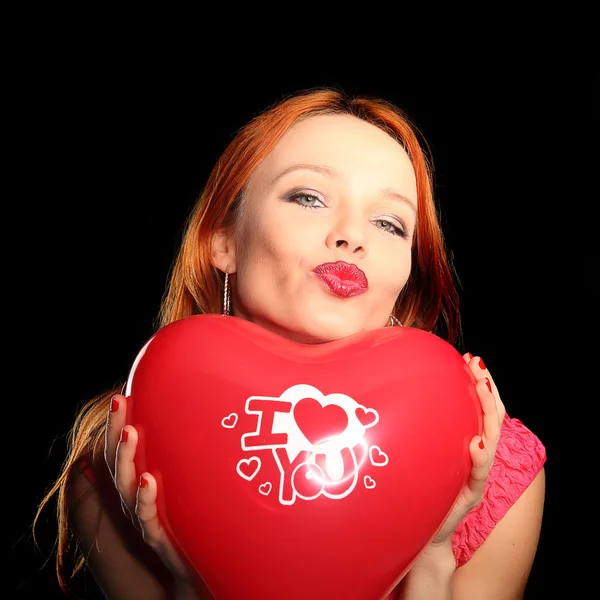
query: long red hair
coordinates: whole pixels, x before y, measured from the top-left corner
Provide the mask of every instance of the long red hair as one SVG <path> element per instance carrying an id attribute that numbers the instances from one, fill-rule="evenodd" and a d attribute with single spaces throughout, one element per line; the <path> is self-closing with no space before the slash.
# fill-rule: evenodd
<path id="1" fill-rule="evenodd" d="M 410 158 L 416 175 L 418 212 L 416 229 L 413 241 L 411 274 L 395 305 L 394 315 L 405 326 L 415 327 L 434 332 L 454 345 L 460 337 L 460 320 L 458 308 L 458 298 L 453 269 L 448 257 L 433 194 L 433 170 L 428 146 L 417 128 L 399 108 L 384 99 L 349 96 L 335 89 L 319 88 L 290 95 L 268 108 L 239 130 L 216 163 L 186 223 L 178 254 L 173 264 L 156 323 L 156 329 L 181 318 L 196 314 L 220 312 L 223 289 L 223 274 L 211 264 L 211 244 L 214 233 L 221 227 L 234 225 L 243 199 L 243 191 L 252 173 L 288 130 L 300 120 L 319 114 L 347 114 L 365 120 L 386 132 L 401 144 Z M 68 451 L 60 474 L 40 503 L 33 524 L 34 540 L 36 525 L 43 510 L 55 495 L 58 527 L 55 564 L 59 585 L 65 593 L 68 588 L 66 556 L 71 549 L 66 490 L 72 477 L 77 473 L 80 459 L 92 455 L 94 464 L 103 463 L 104 430 L 110 399 L 120 388 L 116 387 L 89 400 L 77 414 L 67 440 Z M 72 577 L 84 566 L 84 558 L 78 552 L 75 544 Z"/>

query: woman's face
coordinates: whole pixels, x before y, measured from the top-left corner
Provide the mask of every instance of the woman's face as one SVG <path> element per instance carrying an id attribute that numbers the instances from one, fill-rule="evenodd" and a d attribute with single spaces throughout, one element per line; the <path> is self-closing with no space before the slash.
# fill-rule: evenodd
<path id="1" fill-rule="evenodd" d="M 415 175 L 406 151 L 385 132 L 366 122 L 348 115 L 320 115 L 305 119 L 289 130 L 253 174 L 247 186 L 237 226 L 227 245 L 227 266 L 231 275 L 233 314 L 298 342 L 315 343 L 330 341 L 360 332 L 382 327 L 387 323 L 397 297 L 409 277 L 411 266 L 411 244 L 415 229 L 417 198 Z"/>

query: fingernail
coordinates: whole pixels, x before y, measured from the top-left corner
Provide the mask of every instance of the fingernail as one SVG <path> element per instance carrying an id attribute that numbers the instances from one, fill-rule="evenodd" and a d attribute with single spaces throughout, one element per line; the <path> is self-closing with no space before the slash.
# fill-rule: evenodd
<path id="1" fill-rule="evenodd" d="M 486 384 L 490 392 L 493 392 L 490 380 L 488 379 L 490 378 L 485 378 Z"/>
<path id="2" fill-rule="evenodd" d="M 121 431 L 120 441 L 122 442 L 126 442 L 128 438 L 128 432 L 124 427 Z"/>
<path id="3" fill-rule="evenodd" d="M 143 476 L 141 476 L 140 479 L 140 487 L 143 488 L 147 487 L 148 483 L 148 480 Z"/>
<path id="4" fill-rule="evenodd" d="M 486 368 L 483 359 L 480 358 L 479 362 L 479 366 L 482 370 L 486 370 Z"/>
<path id="5" fill-rule="evenodd" d="M 112 397 L 110 401 L 110 412 L 113 413 L 117 411 L 119 404 L 118 399 L 117 401 L 116 397 Z"/>
<path id="6" fill-rule="evenodd" d="M 480 449 L 484 449 L 485 447 L 483 441 L 483 440 L 481 437 L 479 444 L 478 444 Z"/>
<path id="7" fill-rule="evenodd" d="M 469 352 L 467 352 L 467 354 L 469 361 L 473 358 L 473 355 Z"/>

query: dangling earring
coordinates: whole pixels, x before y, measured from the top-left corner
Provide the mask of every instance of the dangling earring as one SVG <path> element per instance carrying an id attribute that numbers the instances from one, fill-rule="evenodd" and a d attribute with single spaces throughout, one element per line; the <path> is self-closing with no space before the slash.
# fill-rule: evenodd
<path id="1" fill-rule="evenodd" d="M 402 323 L 395 317 L 396 316 L 390 315 L 390 325 L 391 327 L 395 326 L 399 326 L 402 327 Z"/>
<path id="2" fill-rule="evenodd" d="M 223 316 L 230 316 L 230 302 L 231 294 L 229 284 L 228 272 L 226 270 L 224 282 L 223 306 Z"/>

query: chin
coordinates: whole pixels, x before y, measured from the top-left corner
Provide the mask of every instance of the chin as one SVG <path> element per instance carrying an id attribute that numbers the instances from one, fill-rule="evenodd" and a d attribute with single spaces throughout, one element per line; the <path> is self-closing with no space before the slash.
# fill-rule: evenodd
<path id="1" fill-rule="evenodd" d="M 258 325 L 294 342 L 304 344 L 321 344 L 341 339 L 365 330 L 364 322 L 360 320 L 360 325 L 356 325 L 356 319 L 320 310 L 313 312 L 309 311 L 305 314 L 301 314 L 294 317 L 287 315 L 282 319 L 277 319 L 272 315 L 256 315 L 248 319 Z"/>
<path id="2" fill-rule="evenodd" d="M 309 327 L 300 329 L 296 329 L 286 332 L 285 337 L 299 343 L 308 344 L 316 344 L 325 343 L 341 339 L 352 335 L 362 330 L 351 326 L 346 322 L 338 324 L 329 322 L 321 324 L 313 324 Z"/>

